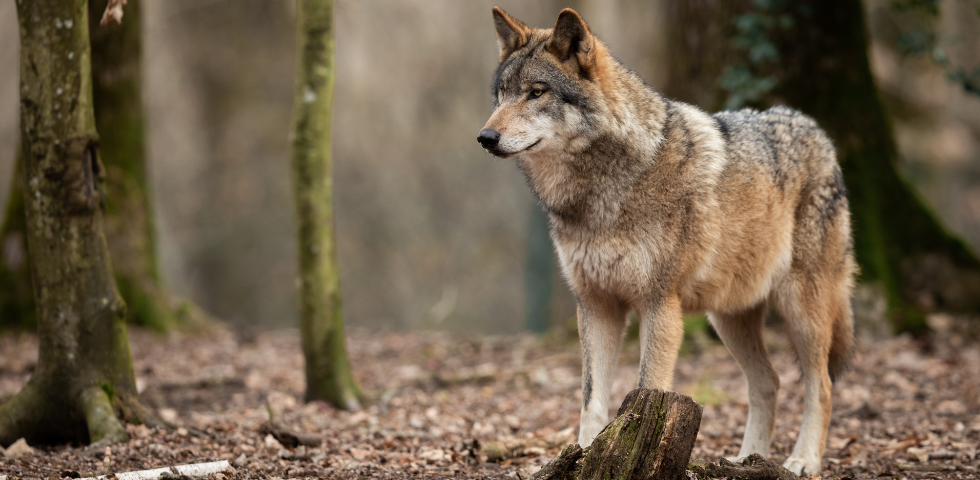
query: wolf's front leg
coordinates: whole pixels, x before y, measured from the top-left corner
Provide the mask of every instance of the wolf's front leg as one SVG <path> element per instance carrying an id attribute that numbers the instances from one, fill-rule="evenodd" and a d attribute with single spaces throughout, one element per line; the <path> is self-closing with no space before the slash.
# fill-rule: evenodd
<path id="1" fill-rule="evenodd" d="M 612 383 L 625 328 L 625 312 L 621 306 L 609 302 L 604 304 L 600 302 L 581 302 L 578 308 L 578 326 L 583 355 L 582 367 L 583 373 L 583 402 L 578 443 L 583 447 L 588 446 L 608 423 L 608 404 L 610 397 Z"/>
<path id="2" fill-rule="evenodd" d="M 680 300 L 675 296 L 670 296 L 646 307 L 639 312 L 641 357 L 638 386 L 644 388 L 654 388 L 669 391 L 672 387 L 675 364 L 683 338 L 683 320 Z"/>

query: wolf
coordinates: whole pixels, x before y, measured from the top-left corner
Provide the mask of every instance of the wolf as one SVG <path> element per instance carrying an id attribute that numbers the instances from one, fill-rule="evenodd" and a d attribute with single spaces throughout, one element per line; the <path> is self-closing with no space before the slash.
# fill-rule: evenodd
<path id="1" fill-rule="evenodd" d="M 779 380 L 762 337 L 767 305 L 781 313 L 800 363 L 805 391 L 803 420 L 796 444 L 784 466 L 797 474 L 819 474 L 830 419 L 832 379 L 843 371 L 853 347 L 853 323 L 850 303 L 856 270 L 845 185 L 832 142 L 812 119 L 788 107 L 709 114 L 693 106 L 665 98 L 612 56 L 578 13 L 571 9 L 561 10 L 553 29 L 533 29 L 496 6 L 492 12 L 500 50 L 499 65 L 492 77 L 493 113 L 477 137 L 481 146 L 494 157 L 514 160 L 548 216 L 551 235 L 565 279 L 576 296 L 578 325 L 583 355 L 582 406 L 578 442 L 587 447 L 607 424 L 611 385 L 629 311 L 637 312 L 641 349 L 638 386 L 671 390 L 675 365 L 683 335 L 683 313 L 703 311 L 747 377 L 749 400 L 748 420 L 738 457 L 770 453 Z"/>

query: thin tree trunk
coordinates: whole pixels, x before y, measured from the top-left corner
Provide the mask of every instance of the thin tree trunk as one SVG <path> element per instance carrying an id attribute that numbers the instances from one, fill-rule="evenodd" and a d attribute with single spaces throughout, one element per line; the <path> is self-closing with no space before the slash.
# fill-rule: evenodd
<path id="1" fill-rule="evenodd" d="M 38 0 L 17 2 L 21 47 L 21 137 L 27 234 L 38 320 L 39 358 L 35 371 L 24 389 L 0 407 L 0 444 L 7 445 L 23 436 L 31 443 L 88 442 L 107 444 L 127 440 L 127 434 L 117 414 L 127 421 L 142 421 L 148 417 L 138 400 L 124 319 L 125 307 L 113 280 L 103 228 L 104 169 L 98 157 L 97 138 L 92 103 L 87 8 L 85 0 Z"/>
<path id="2" fill-rule="evenodd" d="M 778 59 L 758 73 L 777 77 L 776 89 L 761 98 L 758 107 L 784 103 L 814 117 L 834 141 L 849 193 L 857 259 L 861 268 L 861 282 L 880 285 L 888 302 L 890 320 L 895 331 L 922 331 L 925 327 L 924 312 L 936 310 L 980 312 L 980 262 L 962 241 L 947 232 L 929 208 L 898 172 L 898 154 L 889 117 L 876 89 L 867 54 L 869 42 L 861 0 L 791 2 L 792 28 L 772 30 L 772 40 L 778 49 Z M 712 112 L 720 108 L 726 96 L 717 83 L 725 67 L 744 62 L 747 53 L 735 46 L 735 17 L 755 9 L 753 2 L 710 0 L 671 0 L 667 5 L 671 28 L 667 34 L 672 67 L 666 93 L 671 97 L 696 104 Z"/>
<path id="3" fill-rule="evenodd" d="M 303 349 L 306 363 L 307 401 L 322 400 L 344 409 L 358 409 L 360 392 L 352 376 L 346 351 L 334 226 L 332 186 L 331 116 L 334 76 L 333 0 L 299 0 L 297 7 L 297 32 L 298 58 L 292 138 L 292 170 L 298 229 L 298 252 L 300 279 L 300 319 Z"/>
<path id="4" fill-rule="evenodd" d="M 163 332 L 174 324 L 173 309 L 161 281 L 156 260 L 156 244 L 152 203 L 146 168 L 144 117 L 141 89 L 141 29 L 140 0 L 129 0 L 125 7 L 125 17 L 121 24 L 113 21 L 104 26 L 98 25 L 109 0 L 91 0 L 89 6 L 89 24 L 92 49 L 93 95 L 97 130 L 100 134 L 100 153 L 105 169 L 107 195 L 105 215 L 106 236 L 117 285 L 127 305 L 130 323 L 147 326 Z"/>

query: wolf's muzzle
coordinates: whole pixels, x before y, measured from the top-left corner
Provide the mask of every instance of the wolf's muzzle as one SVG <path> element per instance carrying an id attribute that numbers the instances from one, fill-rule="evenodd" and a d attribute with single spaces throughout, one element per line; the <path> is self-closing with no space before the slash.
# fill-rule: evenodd
<path id="1" fill-rule="evenodd" d="M 500 132 L 490 128 L 486 128 L 480 131 L 477 139 L 480 144 L 486 149 L 492 150 L 497 146 L 500 139 Z"/>

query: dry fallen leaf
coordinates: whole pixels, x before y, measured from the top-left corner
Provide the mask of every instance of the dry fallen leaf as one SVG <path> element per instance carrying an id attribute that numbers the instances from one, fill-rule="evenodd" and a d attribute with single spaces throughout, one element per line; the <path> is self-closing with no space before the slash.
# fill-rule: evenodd
<path id="1" fill-rule="evenodd" d="M 5 449 L 4 456 L 12 458 L 16 458 L 29 455 L 34 455 L 34 449 L 28 445 L 24 438 L 20 438 Z"/>

